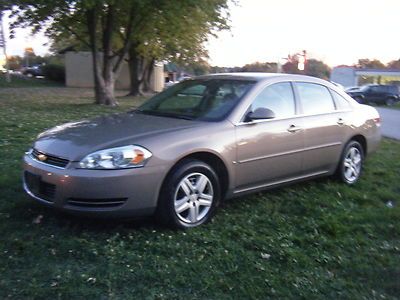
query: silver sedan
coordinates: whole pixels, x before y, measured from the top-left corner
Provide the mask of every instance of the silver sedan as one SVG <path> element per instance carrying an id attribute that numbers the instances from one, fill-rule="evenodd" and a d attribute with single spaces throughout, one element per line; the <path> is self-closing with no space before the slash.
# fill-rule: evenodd
<path id="1" fill-rule="evenodd" d="M 57 126 L 41 134 L 24 157 L 24 169 L 23 186 L 27 193 L 42 204 L 61 210 L 75 213 L 108 216 L 125 216 L 129 217 L 155 214 L 159 220 L 176 227 L 185 228 L 198 226 L 210 220 L 220 201 L 269 188 L 316 177 L 334 175 L 346 184 L 355 184 L 361 176 L 364 159 L 377 149 L 380 139 L 380 116 L 374 108 L 357 103 L 343 91 L 327 81 L 299 75 L 248 73 L 210 75 L 187 80 L 173 86 L 150 99 L 136 110 Z"/>

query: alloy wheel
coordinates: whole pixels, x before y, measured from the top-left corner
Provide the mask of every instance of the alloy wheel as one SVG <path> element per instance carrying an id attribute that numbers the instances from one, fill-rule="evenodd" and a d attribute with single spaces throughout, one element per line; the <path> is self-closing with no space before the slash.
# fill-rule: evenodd
<path id="1" fill-rule="evenodd" d="M 348 150 L 343 161 L 343 174 L 345 179 L 350 183 L 352 183 L 356 181 L 360 175 L 361 171 L 362 163 L 362 155 L 360 151 L 357 147 L 353 146 L 348 149 Z"/>
<path id="2" fill-rule="evenodd" d="M 209 178 L 205 175 L 201 173 L 190 173 L 180 181 L 176 189 L 174 197 L 174 206 L 176 214 L 180 220 L 186 223 L 193 224 L 198 222 L 205 218 L 210 211 L 214 198 L 214 192 L 212 184 Z"/>

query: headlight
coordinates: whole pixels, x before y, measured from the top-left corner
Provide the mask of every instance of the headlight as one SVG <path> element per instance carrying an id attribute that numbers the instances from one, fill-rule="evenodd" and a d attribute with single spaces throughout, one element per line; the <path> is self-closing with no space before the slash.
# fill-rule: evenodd
<path id="1" fill-rule="evenodd" d="M 146 162 L 152 155 L 152 153 L 146 149 L 142 147 L 134 145 L 127 146 L 107 149 L 106 149 L 95 152 L 88 155 L 80 161 L 80 168 L 91 169 L 122 169 L 127 168 L 142 167 Z"/>

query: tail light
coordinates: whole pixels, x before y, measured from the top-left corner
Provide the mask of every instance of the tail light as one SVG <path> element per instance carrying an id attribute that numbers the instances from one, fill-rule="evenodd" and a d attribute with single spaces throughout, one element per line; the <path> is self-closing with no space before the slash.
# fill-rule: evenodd
<path id="1" fill-rule="evenodd" d="M 381 121 L 380 117 L 375 118 L 373 119 L 374 123 L 378 126 L 380 126 L 381 122 Z"/>

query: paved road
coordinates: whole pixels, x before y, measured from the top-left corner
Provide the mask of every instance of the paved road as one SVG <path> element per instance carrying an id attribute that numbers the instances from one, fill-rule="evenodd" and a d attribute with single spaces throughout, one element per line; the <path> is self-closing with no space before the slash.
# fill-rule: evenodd
<path id="1" fill-rule="evenodd" d="M 383 136 L 395 139 L 400 140 L 400 110 L 377 107 L 376 108 L 380 114 L 381 120 L 381 131 Z"/>

